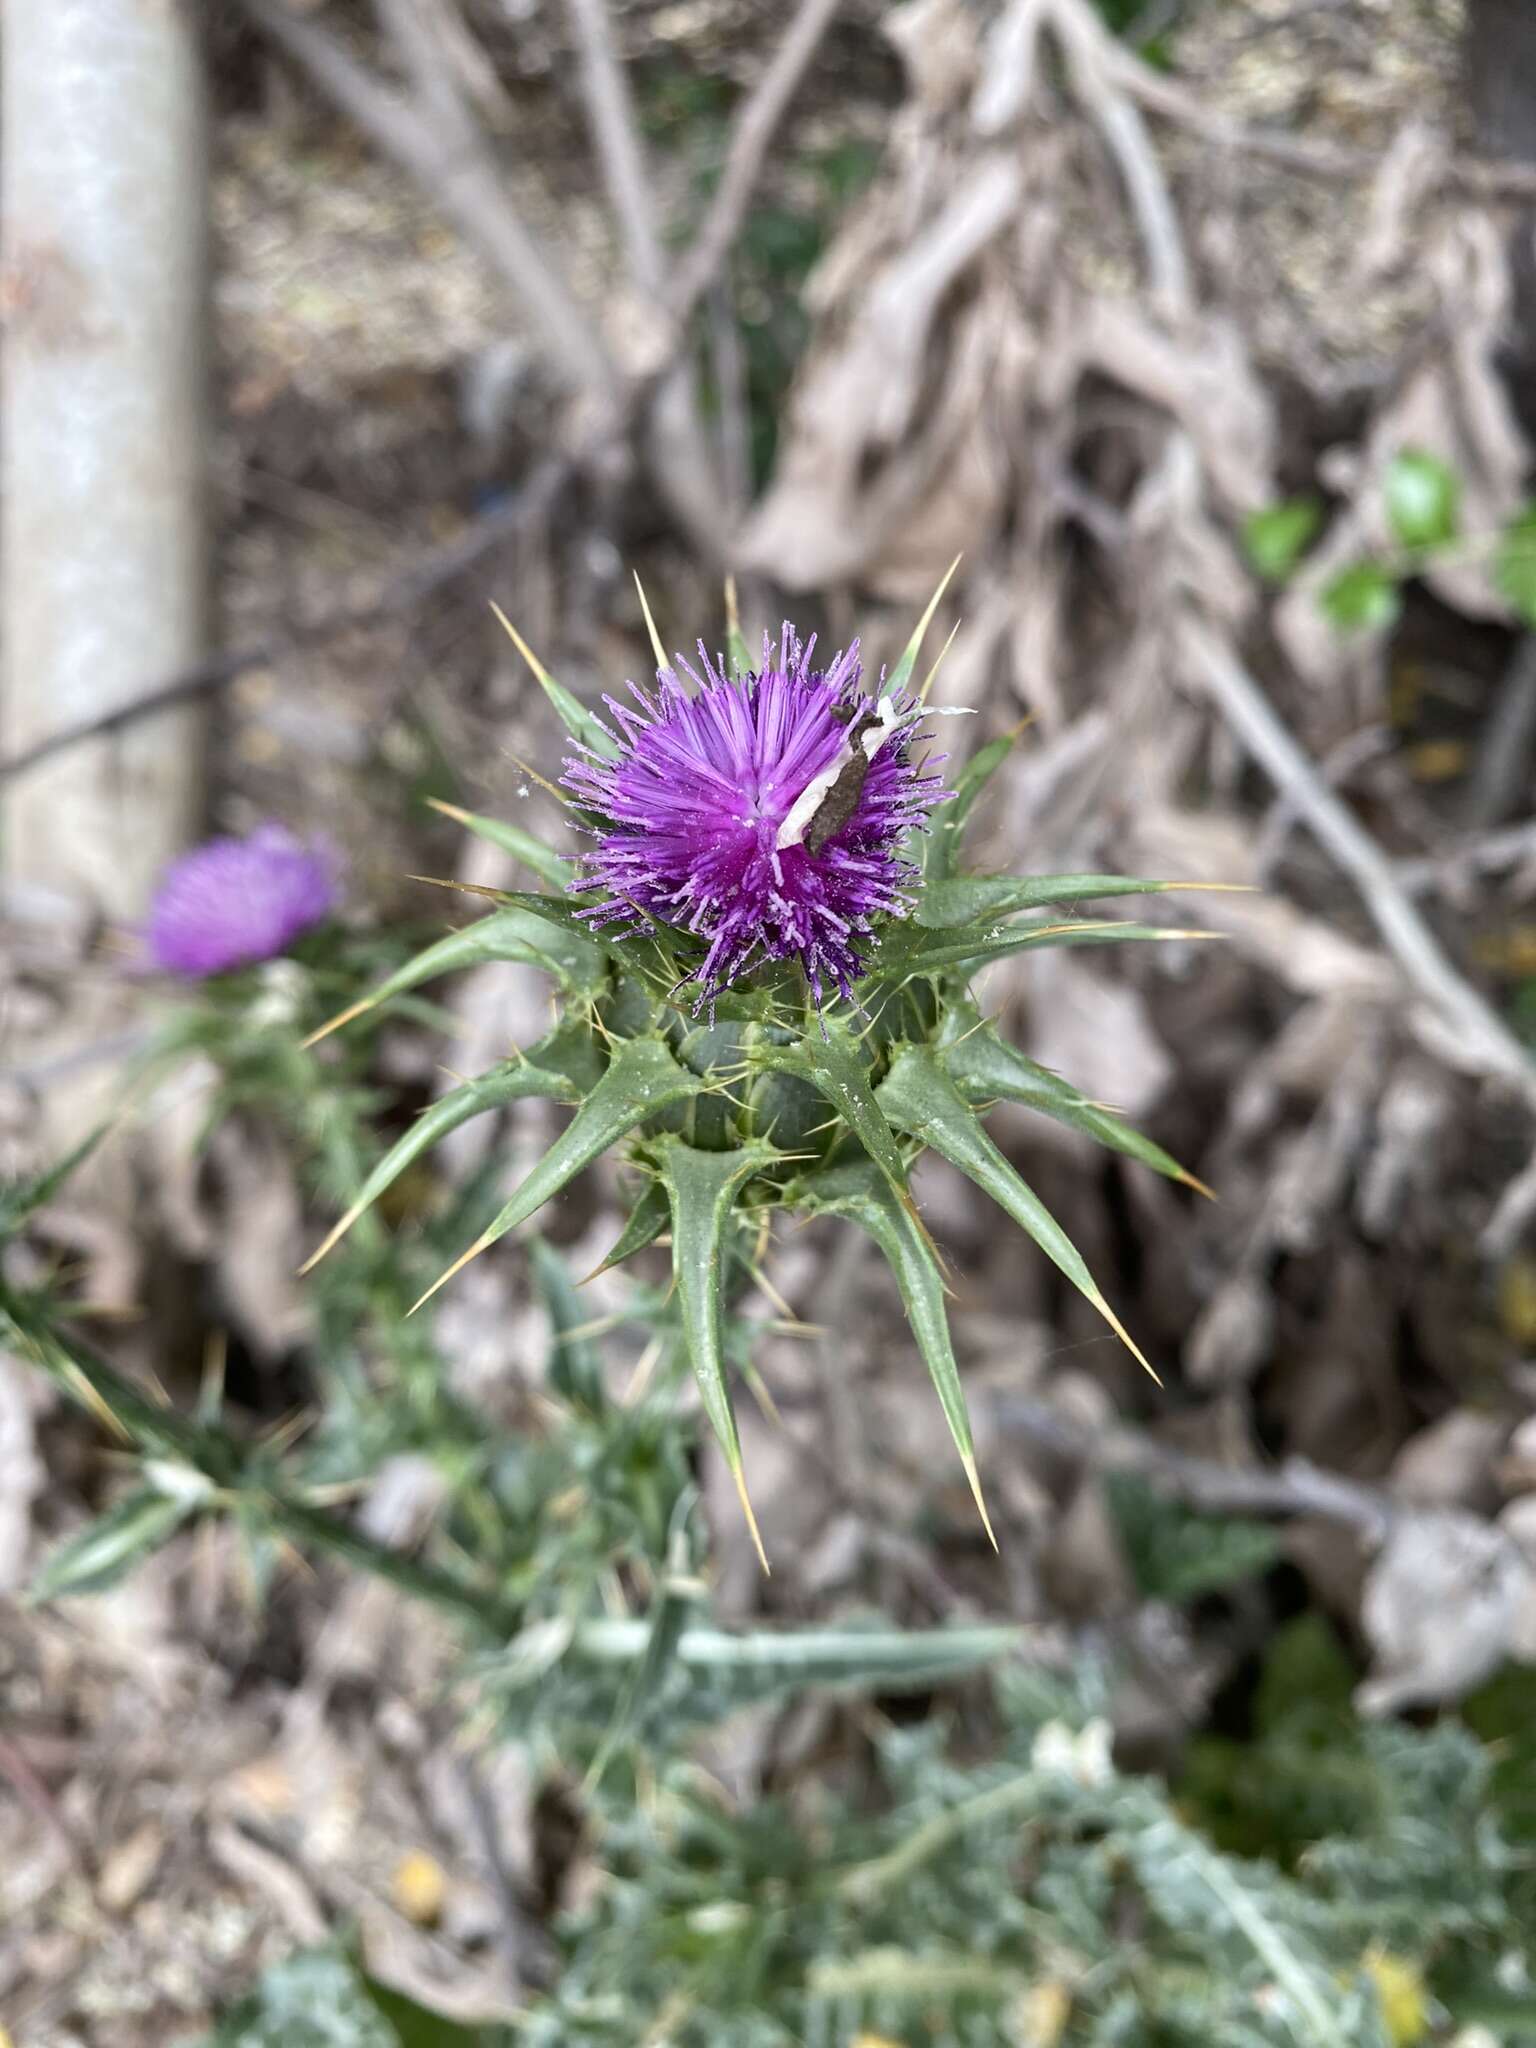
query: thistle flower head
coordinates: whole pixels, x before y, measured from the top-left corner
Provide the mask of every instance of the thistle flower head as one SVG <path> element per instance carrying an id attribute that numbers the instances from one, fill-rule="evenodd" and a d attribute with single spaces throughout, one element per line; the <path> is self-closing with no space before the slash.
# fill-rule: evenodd
<path id="1" fill-rule="evenodd" d="M 332 911 L 338 898 L 334 864 L 322 850 L 306 845 L 280 825 L 266 823 L 245 839 L 218 837 L 203 843 L 170 865 L 162 878 L 151 908 L 147 936 L 150 955 L 160 969 L 189 978 L 201 978 L 273 958 Z"/>
<path id="2" fill-rule="evenodd" d="M 918 870 L 901 853 L 902 842 L 946 792 L 912 757 L 922 708 L 903 691 L 872 699 L 862 689 L 857 642 L 824 667 L 814 666 L 815 638 L 803 644 L 786 624 L 777 648 L 765 638 L 761 667 L 737 679 L 728 678 L 699 643 L 701 674 L 688 664 L 660 672 L 654 693 L 630 684 L 638 709 L 607 699 L 622 738 L 616 760 L 584 748 L 566 764 L 565 785 L 592 816 L 596 845 L 581 858 L 582 881 L 607 896 L 590 914 L 597 923 L 639 923 L 649 916 L 698 936 L 708 949 L 697 972 L 701 1007 L 758 965 L 791 959 L 801 962 L 818 1007 L 829 984 L 850 1001 L 876 917 L 905 915 Z"/>

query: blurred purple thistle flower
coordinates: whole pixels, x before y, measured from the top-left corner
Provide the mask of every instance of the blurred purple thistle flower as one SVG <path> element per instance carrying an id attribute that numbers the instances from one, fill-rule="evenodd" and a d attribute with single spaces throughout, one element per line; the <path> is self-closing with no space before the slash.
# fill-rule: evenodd
<path id="1" fill-rule="evenodd" d="M 295 938 L 324 919 L 336 905 L 338 891 L 334 863 L 323 850 L 306 845 L 278 824 L 263 824 L 246 839 L 219 837 L 205 842 L 171 864 L 162 878 L 151 909 L 147 938 L 154 963 L 164 971 L 198 979 L 269 959 L 285 951 Z"/>
<path id="2" fill-rule="evenodd" d="M 679 661 L 695 689 L 690 695 L 675 670 L 660 671 L 654 695 L 630 683 L 639 711 L 606 699 L 623 739 L 620 756 L 610 761 L 585 748 L 565 766 L 564 784 L 595 818 L 596 849 L 581 855 L 581 885 L 604 890 L 609 900 L 587 913 L 598 922 L 643 923 L 647 915 L 706 940 L 697 1010 L 757 965 L 798 958 L 819 1009 L 826 979 L 850 1002 L 875 917 L 907 915 L 917 868 L 900 854 L 905 838 L 948 793 L 910 758 L 922 707 L 903 691 L 877 701 L 863 693 L 856 641 L 823 670 L 811 667 L 815 638 L 803 645 L 786 623 L 777 651 L 765 635 L 761 670 L 729 680 L 699 644 L 703 675 Z"/>

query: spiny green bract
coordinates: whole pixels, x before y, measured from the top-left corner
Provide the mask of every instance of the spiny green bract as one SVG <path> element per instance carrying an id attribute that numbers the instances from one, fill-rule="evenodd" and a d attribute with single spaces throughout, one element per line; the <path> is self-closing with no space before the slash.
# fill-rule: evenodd
<path id="1" fill-rule="evenodd" d="M 844 1217 L 871 1235 L 888 1260 L 984 1520 L 986 1515 L 945 1307 L 945 1268 L 908 1191 L 911 1165 L 926 1148 L 942 1154 L 997 1202 L 1141 1358 L 1068 1236 L 985 1131 L 986 1109 L 1005 1099 L 1040 1111 L 1168 1177 L 1199 1186 L 1164 1150 L 1004 1041 L 982 1016 L 969 980 L 986 963 L 1042 946 L 1206 936 L 1075 914 L 1080 903 L 1189 885 L 1097 874 L 997 878 L 955 872 L 961 834 L 978 797 L 1016 742 L 1014 734 L 985 744 L 954 777 L 954 792 L 921 842 L 921 882 L 911 919 L 886 921 L 851 1003 L 816 1006 L 798 964 L 778 962 L 717 998 L 709 1023 L 694 1015 L 688 991 L 700 965 L 698 941 L 655 920 L 621 933 L 594 926 L 566 859 L 523 829 L 443 805 L 464 827 L 509 851 L 546 885 L 544 891 L 499 893 L 489 915 L 427 948 L 327 1029 L 439 975 L 487 960 L 517 960 L 547 971 L 559 990 L 561 1020 L 541 1042 L 439 1099 L 376 1167 L 314 1258 L 322 1257 L 418 1156 L 466 1120 L 524 1096 L 570 1103 L 574 1117 L 481 1235 L 429 1291 L 534 1213 L 584 1168 L 617 1146 L 642 1176 L 640 1193 L 608 1263 L 625 1259 L 670 1230 L 678 1301 L 691 1365 L 757 1541 L 729 1392 L 724 1312 L 749 1283 L 756 1246 L 774 1210 Z M 585 747 L 612 756 L 619 742 L 547 673 L 513 633 L 567 731 Z M 913 672 L 931 605 L 884 688 L 905 688 Z M 733 623 L 729 655 L 739 674 L 749 660 Z"/>

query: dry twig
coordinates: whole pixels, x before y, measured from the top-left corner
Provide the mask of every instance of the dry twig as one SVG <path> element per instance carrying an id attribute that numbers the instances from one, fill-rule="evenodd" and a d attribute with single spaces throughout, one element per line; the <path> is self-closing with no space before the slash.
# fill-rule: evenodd
<path id="1" fill-rule="evenodd" d="M 1516 1089 L 1527 1103 L 1536 1108 L 1536 1062 L 1480 995 L 1446 957 L 1432 931 L 1407 896 L 1390 861 L 1324 781 L 1230 646 L 1205 623 L 1186 617 L 1182 636 L 1190 665 L 1243 745 L 1283 792 L 1320 843 L 1357 888 L 1380 934 L 1414 991 L 1425 1001 L 1439 1026 L 1436 1050 L 1462 1068 L 1499 1080 Z"/>
<path id="2" fill-rule="evenodd" d="M 410 0 L 378 0 L 379 11 L 401 53 L 416 92 L 408 99 L 379 81 L 333 35 L 274 0 L 242 0 L 248 14 L 381 149 L 417 179 L 511 288 L 542 339 L 553 367 L 568 385 L 599 390 L 611 388 L 614 373 L 601 337 L 578 305 L 556 261 L 514 208 L 491 151 L 465 100 L 443 51 Z"/>

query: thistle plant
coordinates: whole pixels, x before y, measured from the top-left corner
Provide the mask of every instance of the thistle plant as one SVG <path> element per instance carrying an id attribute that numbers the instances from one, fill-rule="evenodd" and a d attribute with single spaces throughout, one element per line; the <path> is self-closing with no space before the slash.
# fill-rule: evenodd
<path id="1" fill-rule="evenodd" d="M 926 1148 L 942 1154 L 997 1202 L 1146 1365 L 1070 1238 L 985 1130 L 986 1111 L 1000 1101 L 1019 1102 L 1187 1185 L 1200 1186 L 1159 1146 L 1008 1043 L 984 1016 L 971 979 L 988 963 L 1039 947 L 1204 936 L 1077 914 L 1080 903 L 1183 886 L 1114 875 L 990 876 L 960 870 L 960 844 L 976 801 L 1018 736 L 990 741 L 962 765 L 926 755 L 935 668 L 917 689 L 912 680 L 937 593 L 894 669 L 867 687 L 855 645 L 825 661 L 787 625 L 753 663 L 729 605 L 729 659 L 668 660 L 652 625 L 657 684 L 595 715 L 555 680 L 503 619 L 569 735 L 558 796 L 586 847 L 573 861 L 519 827 L 455 809 L 451 814 L 531 869 L 542 889 L 496 893 L 488 915 L 430 946 L 324 1028 L 326 1032 L 448 971 L 493 958 L 531 963 L 554 977 L 560 1017 L 546 1038 L 444 1096 L 381 1159 L 314 1257 L 325 1255 L 419 1156 L 463 1122 L 524 1097 L 568 1102 L 575 1115 L 481 1234 L 421 1299 L 530 1217 L 597 1158 L 618 1147 L 639 1178 L 634 1205 L 604 1266 L 619 1264 L 670 1231 L 676 1302 L 690 1364 L 759 1549 L 728 1382 L 733 1305 L 748 1288 L 777 1215 L 840 1216 L 867 1232 L 887 1258 L 984 1522 L 987 1516 L 945 1307 L 946 1269 L 909 1192 L 912 1164 Z"/>

